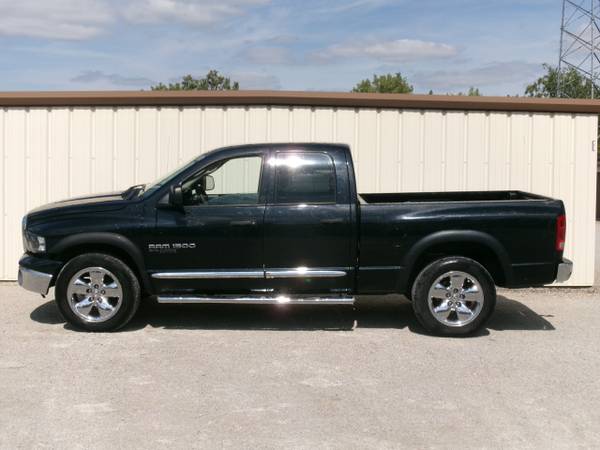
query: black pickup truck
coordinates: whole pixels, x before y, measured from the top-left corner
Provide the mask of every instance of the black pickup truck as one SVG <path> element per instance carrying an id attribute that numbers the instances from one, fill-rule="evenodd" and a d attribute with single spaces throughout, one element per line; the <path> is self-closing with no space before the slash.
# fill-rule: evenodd
<path id="1" fill-rule="evenodd" d="M 562 201 L 517 191 L 383 194 L 357 194 L 351 151 L 346 145 L 318 144 L 266 144 L 227 147 L 204 154 L 153 184 L 133 186 L 122 192 L 65 200 L 38 208 L 25 215 L 22 228 L 25 252 L 19 263 L 19 283 L 26 289 L 45 295 L 54 286 L 57 305 L 67 321 L 86 330 L 99 331 L 119 329 L 133 317 L 142 298 L 153 297 L 160 303 L 319 304 L 352 304 L 356 295 L 402 294 L 411 300 L 418 320 L 430 333 L 461 336 L 479 329 L 494 311 L 496 297 L 495 286 L 512 287 L 538 286 L 570 278 L 572 263 L 563 258 L 566 222 Z"/>

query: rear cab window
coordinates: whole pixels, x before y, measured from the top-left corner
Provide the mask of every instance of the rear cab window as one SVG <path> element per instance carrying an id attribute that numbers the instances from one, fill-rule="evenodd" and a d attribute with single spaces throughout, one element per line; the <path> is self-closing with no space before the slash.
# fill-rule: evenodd
<path id="1" fill-rule="evenodd" d="M 332 157 L 326 153 L 316 152 L 299 152 L 285 152 L 277 153 L 275 157 L 275 180 L 274 203 L 279 204 L 336 204 L 336 176 L 334 164 Z"/>

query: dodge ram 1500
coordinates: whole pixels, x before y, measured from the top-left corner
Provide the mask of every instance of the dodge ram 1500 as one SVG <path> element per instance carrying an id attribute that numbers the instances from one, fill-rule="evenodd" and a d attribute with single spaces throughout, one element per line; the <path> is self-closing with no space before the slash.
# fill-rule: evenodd
<path id="1" fill-rule="evenodd" d="M 33 210 L 24 217 L 22 227 L 25 252 L 19 263 L 19 283 L 26 289 L 45 295 L 54 285 L 56 303 L 67 321 L 86 330 L 99 331 L 119 329 L 133 317 L 142 298 L 153 297 L 161 303 L 317 304 L 352 304 L 356 295 L 404 294 L 411 301 L 417 318 L 428 332 L 445 335 L 468 335 L 483 326 L 495 308 L 496 286 L 511 287 L 537 286 L 570 278 L 572 263 L 563 258 L 566 222 L 562 201 L 517 191 L 358 194 L 350 148 L 344 145 L 312 144 L 268 144 L 227 147 L 206 153 L 153 184 L 133 186 L 125 191 L 60 201 Z"/>

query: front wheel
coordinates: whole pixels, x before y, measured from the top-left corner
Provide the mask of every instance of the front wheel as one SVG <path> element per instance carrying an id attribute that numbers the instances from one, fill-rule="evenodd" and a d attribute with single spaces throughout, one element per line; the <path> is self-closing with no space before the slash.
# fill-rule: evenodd
<path id="1" fill-rule="evenodd" d="M 423 269 L 416 278 L 412 288 L 413 308 L 417 318 L 427 331 L 439 335 L 454 336 L 471 334 L 482 327 L 494 311 L 496 300 L 496 292 L 494 283 L 492 278 L 485 268 L 475 261 L 464 257 L 449 257 L 435 261 Z"/>
<path id="2" fill-rule="evenodd" d="M 112 331 L 120 328 L 130 321 L 137 310 L 140 302 L 140 288 L 138 279 L 130 268 L 122 261 L 112 256 L 98 253 L 90 253 L 74 257 L 62 269 L 56 281 L 55 294 L 57 305 L 64 318 L 72 325 L 90 331 Z"/>

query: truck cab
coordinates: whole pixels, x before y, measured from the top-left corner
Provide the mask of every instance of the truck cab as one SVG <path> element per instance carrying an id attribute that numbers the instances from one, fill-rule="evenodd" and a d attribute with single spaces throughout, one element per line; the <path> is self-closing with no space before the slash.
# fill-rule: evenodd
<path id="1" fill-rule="evenodd" d="M 342 148 L 291 145 L 274 148 L 260 146 L 231 148 L 208 156 L 201 167 L 177 178 L 164 194 L 155 197 L 156 230 L 141 246 L 147 249 L 145 259 L 155 290 L 159 296 L 178 295 L 194 291 L 198 293 L 233 294 L 274 293 L 350 295 L 355 291 L 356 237 L 348 175 L 348 161 Z"/>

